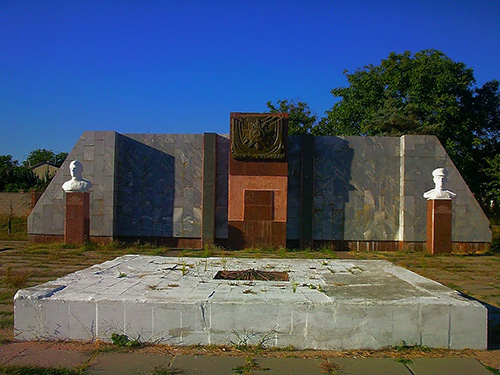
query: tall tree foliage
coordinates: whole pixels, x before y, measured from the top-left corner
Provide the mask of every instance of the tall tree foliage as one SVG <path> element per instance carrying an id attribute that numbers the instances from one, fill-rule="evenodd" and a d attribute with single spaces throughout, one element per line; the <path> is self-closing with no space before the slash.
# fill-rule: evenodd
<path id="1" fill-rule="evenodd" d="M 30 166 L 32 167 L 40 163 L 47 162 L 51 163 L 59 167 L 60 167 L 66 158 L 68 153 L 63 152 L 56 154 L 52 150 L 42 149 L 37 149 L 30 152 L 28 156 L 26 161 L 22 162 L 26 166 Z"/>
<path id="2" fill-rule="evenodd" d="M 310 130 L 315 135 L 359 135 L 372 136 L 379 135 L 398 136 L 406 134 L 431 134 L 437 136 L 459 169 L 477 198 L 486 206 L 494 198 L 500 206 L 500 196 L 493 186 L 497 186 L 500 179 L 497 156 L 500 151 L 500 97 L 499 82 L 495 80 L 487 82 L 481 87 L 477 87 L 472 68 L 467 67 L 464 63 L 453 61 L 442 52 L 435 50 L 426 50 L 413 54 L 408 51 L 401 53 L 392 53 L 377 66 L 370 65 L 357 69 L 354 73 L 345 72 L 349 86 L 333 88 L 330 93 L 338 100 L 320 121 Z"/>
<path id="3" fill-rule="evenodd" d="M 42 191 L 48 186 L 53 176 L 48 174 L 40 178 L 29 168 L 39 163 L 47 161 L 59 167 L 62 165 L 68 154 L 63 152 L 57 154 L 50 150 L 42 149 L 37 149 L 30 152 L 26 160 L 21 164 L 10 155 L 0 155 L 0 191 L 14 192 L 17 191 L 35 190 Z"/>
<path id="4" fill-rule="evenodd" d="M 23 190 L 28 190 L 37 186 L 40 182 L 39 178 L 28 168 L 24 166 L 19 166 L 18 161 L 14 159 L 11 155 L 0 155 L 0 191 L 5 191 L 9 192 Z"/>
<path id="5" fill-rule="evenodd" d="M 310 132 L 316 124 L 317 120 L 316 114 L 310 109 L 308 104 L 302 101 L 286 100 L 278 100 L 276 104 L 274 104 L 270 101 L 267 102 L 267 106 L 270 113 L 289 113 L 288 126 L 288 133 L 292 135 L 297 134 L 306 134 Z"/>

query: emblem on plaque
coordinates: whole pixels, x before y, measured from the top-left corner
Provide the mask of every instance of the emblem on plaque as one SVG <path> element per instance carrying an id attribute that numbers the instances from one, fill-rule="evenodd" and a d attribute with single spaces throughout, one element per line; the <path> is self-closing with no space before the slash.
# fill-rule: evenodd
<path id="1" fill-rule="evenodd" d="M 283 123 L 283 116 L 275 116 L 263 114 L 262 116 L 240 114 L 242 115 L 233 115 L 231 119 L 231 154 L 234 159 L 268 159 L 279 160 L 285 158 L 285 145 L 283 132 L 284 128 Z"/>

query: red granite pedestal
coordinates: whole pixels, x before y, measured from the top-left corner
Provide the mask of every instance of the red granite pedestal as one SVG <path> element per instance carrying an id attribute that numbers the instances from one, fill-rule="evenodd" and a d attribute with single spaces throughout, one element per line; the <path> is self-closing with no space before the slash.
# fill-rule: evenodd
<path id="1" fill-rule="evenodd" d="M 288 114 L 251 114 L 231 113 L 231 153 L 229 162 L 228 185 L 228 246 L 232 249 L 259 246 L 286 247 L 286 242 L 288 172 L 285 147 L 287 136 Z M 269 141 L 274 145 L 269 147 Z"/>
<path id="2" fill-rule="evenodd" d="M 429 253 L 434 254 L 451 253 L 452 249 L 452 240 L 451 236 L 452 220 L 452 199 L 441 199 L 431 200 L 433 199 L 427 201 L 427 241 L 426 246 Z"/>
<path id="3" fill-rule="evenodd" d="M 90 194 L 87 192 L 66 192 L 66 212 L 65 225 L 64 240 L 65 244 L 83 245 L 87 241 L 89 240 L 90 234 Z"/>

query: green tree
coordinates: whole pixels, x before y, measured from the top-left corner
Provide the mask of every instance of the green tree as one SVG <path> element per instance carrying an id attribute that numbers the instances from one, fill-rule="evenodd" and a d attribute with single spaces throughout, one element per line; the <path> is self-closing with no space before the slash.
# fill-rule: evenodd
<path id="1" fill-rule="evenodd" d="M 408 51 L 400 54 L 392 53 L 377 66 L 369 65 L 358 69 L 353 73 L 344 72 L 350 86 L 334 88 L 331 92 L 335 98 L 339 99 L 330 110 L 326 111 L 326 117 L 312 130 L 317 135 L 388 135 L 397 136 L 407 134 L 432 134 L 437 136 L 445 147 L 473 191 L 482 203 L 486 204 L 492 171 L 489 162 L 500 150 L 499 144 L 500 94 L 498 81 L 491 81 L 478 88 L 475 81 L 473 70 L 462 63 L 453 61 L 442 52 L 435 50 L 426 50 L 413 54 Z"/>
<path id="2" fill-rule="evenodd" d="M 10 155 L 0 155 L 0 191 L 5 191 L 10 192 L 35 188 L 39 181 L 38 177 L 28 168 L 24 166 L 20 166 L 17 161 Z"/>
<path id="3" fill-rule="evenodd" d="M 52 150 L 42 149 L 37 149 L 30 152 L 26 161 L 22 163 L 26 166 L 34 166 L 40 163 L 47 162 L 51 163 L 59 167 L 60 167 L 66 158 L 68 153 L 63 152 L 56 154 Z"/>
<path id="4" fill-rule="evenodd" d="M 493 206 L 490 202 L 489 208 L 490 214 L 500 220 L 500 154 L 497 153 L 494 157 L 492 157 L 487 160 L 488 166 L 486 169 L 487 180 L 486 183 L 486 188 L 488 192 L 487 199 L 488 197 L 489 202 L 493 201 L 494 202 Z"/>
<path id="5" fill-rule="evenodd" d="M 276 104 L 274 104 L 270 101 L 266 102 L 270 113 L 289 113 L 288 126 L 288 133 L 292 135 L 297 134 L 306 134 L 311 132 L 317 121 L 317 117 L 311 110 L 308 104 L 300 101 L 288 100 L 278 100 Z"/>
<path id="6" fill-rule="evenodd" d="M 56 163 L 55 163 L 57 167 L 61 167 L 61 166 L 66 159 L 68 155 L 68 153 L 66 152 L 61 152 L 57 154 L 56 155 Z"/>

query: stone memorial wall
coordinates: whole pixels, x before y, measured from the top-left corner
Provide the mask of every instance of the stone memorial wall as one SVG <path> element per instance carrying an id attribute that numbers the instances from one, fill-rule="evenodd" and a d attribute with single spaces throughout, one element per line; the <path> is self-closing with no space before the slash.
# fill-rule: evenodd
<path id="1" fill-rule="evenodd" d="M 61 240 L 64 234 L 64 192 L 60 185 L 69 178 L 69 162 L 76 159 L 83 164 L 83 177 L 94 183 L 90 193 L 90 235 L 92 240 L 109 241 L 113 239 L 153 241 L 176 247 L 201 247 L 203 243 L 231 244 L 231 229 L 250 218 L 264 220 L 261 216 L 267 204 L 272 210 L 269 222 L 281 222 L 280 233 L 286 233 L 286 244 L 293 247 L 330 244 L 340 249 L 379 250 L 424 249 L 426 240 L 426 201 L 421 194 L 433 187 L 431 173 L 436 168 L 445 167 L 449 172 L 447 187 L 458 195 L 452 206 L 452 238 L 454 250 L 465 251 L 486 249 L 491 241 L 489 222 L 455 166 L 436 137 L 411 135 L 400 137 L 381 137 L 285 136 L 286 159 L 257 162 L 233 159 L 231 153 L 231 136 L 211 133 L 199 134 L 125 134 L 91 131 L 83 134 L 28 218 L 28 232 L 32 241 L 48 241 Z M 245 246 L 234 242 L 233 247 Z"/>

